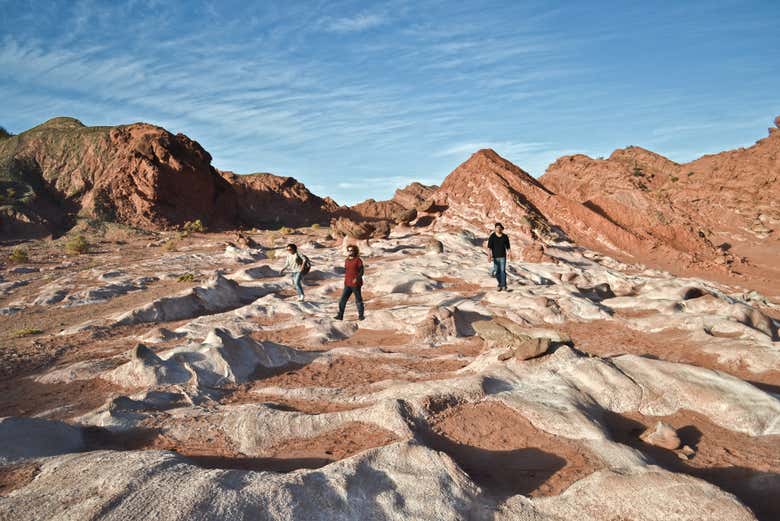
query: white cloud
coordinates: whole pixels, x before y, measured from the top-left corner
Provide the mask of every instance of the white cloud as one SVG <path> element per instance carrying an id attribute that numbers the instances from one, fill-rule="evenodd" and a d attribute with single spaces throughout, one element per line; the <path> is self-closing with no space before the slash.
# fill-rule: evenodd
<path id="1" fill-rule="evenodd" d="M 330 18 L 330 17 L 322 19 L 321 24 L 324 30 L 337 33 L 347 33 L 360 32 L 383 25 L 388 21 L 384 15 L 363 13 L 350 17 Z"/>
<path id="2" fill-rule="evenodd" d="M 435 153 L 433 157 L 462 156 L 460 155 L 471 154 L 481 149 L 489 148 L 494 150 L 500 155 L 507 157 L 516 157 L 525 154 L 542 152 L 549 149 L 552 144 L 543 142 L 512 142 L 506 141 L 488 142 L 471 142 L 452 145 Z"/>

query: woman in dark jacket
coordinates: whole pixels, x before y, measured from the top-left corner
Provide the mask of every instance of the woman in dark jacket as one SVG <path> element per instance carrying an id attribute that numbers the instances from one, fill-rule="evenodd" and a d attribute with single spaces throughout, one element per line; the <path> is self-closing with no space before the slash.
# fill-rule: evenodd
<path id="1" fill-rule="evenodd" d="M 361 292 L 363 282 L 364 266 L 362 260 L 359 256 L 358 246 L 351 245 L 347 247 L 348 256 L 345 262 L 345 285 L 339 303 L 339 310 L 334 319 L 339 320 L 343 320 L 344 313 L 348 299 L 353 293 L 355 296 L 355 302 L 357 307 L 359 320 L 364 320 L 364 305 Z"/>

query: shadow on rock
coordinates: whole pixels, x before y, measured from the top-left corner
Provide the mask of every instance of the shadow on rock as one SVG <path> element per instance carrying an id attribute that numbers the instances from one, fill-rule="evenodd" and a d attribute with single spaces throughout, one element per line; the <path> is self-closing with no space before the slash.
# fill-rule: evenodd
<path id="1" fill-rule="evenodd" d="M 736 496 L 743 503 L 751 509 L 760 521 L 772 521 L 780 519 L 780 503 L 776 499 L 780 493 L 780 473 L 763 471 L 756 468 L 741 466 L 727 466 L 697 467 L 679 457 L 674 451 L 650 445 L 639 439 L 639 435 L 645 430 L 646 426 L 640 422 L 610 411 L 603 411 L 603 421 L 613 439 L 640 451 L 648 461 L 672 472 L 686 474 L 706 481 Z M 687 445 L 695 449 L 702 440 L 702 431 L 692 424 L 676 430 L 682 445 Z"/>
<path id="2" fill-rule="evenodd" d="M 500 502 L 514 495 L 521 494 L 526 496 L 538 489 L 549 479 L 566 465 L 566 460 L 554 454 L 543 451 L 537 448 L 527 448 L 511 450 L 489 450 L 456 442 L 440 434 L 430 431 L 421 435 L 426 444 L 433 449 L 444 452 L 454 460 L 485 493 Z"/>

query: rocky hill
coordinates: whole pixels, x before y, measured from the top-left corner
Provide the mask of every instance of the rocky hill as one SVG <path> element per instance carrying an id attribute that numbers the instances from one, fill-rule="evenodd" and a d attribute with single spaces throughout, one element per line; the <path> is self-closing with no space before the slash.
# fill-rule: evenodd
<path id="1" fill-rule="evenodd" d="M 645 149 L 633 147 L 617 150 L 607 159 L 595 159 L 582 155 L 562 157 L 550 166 L 540 181 L 553 192 L 581 203 L 621 227 L 643 238 L 643 243 L 667 245 L 676 250 L 690 254 L 694 260 L 711 259 L 722 263 L 745 259 L 760 273 L 776 270 L 776 252 L 779 245 L 776 230 L 780 222 L 780 205 L 775 194 L 780 193 L 780 129 L 772 128 L 768 136 L 752 146 L 705 156 L 689 163 L 679 164 Z M 725 255 L 710 257 L 711 245 L 715 245 Z M 745 271 L 748 267 L 742 266 L 738 270 Z M 780 117 L 774 121 L 780 126 Z"/>
<path id="2" fill-rule="evenodd" d="M 303 226 L 316 223 L 326 224 L 332 215 L 340 206 L 330 198 L 322 198 L 313 194 L 301 183 L 291 177 L 283 177 L 267 173 L 260 173 L 245 175 L 239 175 L 232 172 L 219 172 L 232 187 L 236 195 L 238 220 L 242 225 L 259 227 L 270 226 Z"/>
<path id="3" fill-rule="evenodd" d="M 211 156 L 195 141 L 182 134 L 175 135 L 160 127 L 142 123 L 109 127 L 87 127 L 74 118 L 56 118 L 16 136 L 5 134 L 0 137 L 0 228 L 4 237 L 28 237 L 63 233 L 73 226 L 77 216 L 117 222 L 146 229 L 164 229 L 178 226 L 188 221 L 199 219 L 212 229 L 283 224 L 294 226 L 327 221 L 330 213 L 339 206 L 331 200 L 317 197 L 294 179 L 265 174 L 239 176 L 229 172 L 220 172 L 211 165 Z"/>
<path id="4" fill-rule="evenodd" d="M 425 204 L 436 192 L 437 186 L 424 185 L 416 181 L 407 186 L 396 190 L 392 199 L 381 201 L 369 199 L 347 208 L 342 208 L 339 214 L 344 217 L 360 221 L 385 221 L 389 222 L 406 221 L 408 217 L 413 216 L 412 211 L 416 212 L 420 206 Z"/>
<path id="5" fill-rule="evenodd" d="M 70 118 L 55 118 L 20 134 L 0 140 L 0 180 L 6 201 L 2 223 L 3 233 L 12 234 L 16 231 L 63 232 L 72 225 L 76 215 L 119 222 L 144 228 L 164 228 L 199 218 L 213 226 L 226 225 L 235 221 L 236 197 L 230 186 L 210 165 L 211 157 L 198 143 L 181 134 L 175 135 L 162 128 L 142 123 L 112 127 L 87 127 L 77 120 Z"/>
<path id="6" fill-rule="evenodd" d="M 596 205 L 583 203 L 552 191 L 544 184 L 491 150 L 480 150 L 450 174 L 433 197 L 445 209 L 439 222 L 440 227 L 460 226 L 484 230 L 491 227 L 493 222 L 500 221 L 513 233 L 520 236 L 525 242 L 570 240 L 587 247 L 629 261 L 648 261 L 654 264 L 669 262 L 679 265 L 714 265 L 722 255 L 705 237 L 700 236 L 692 226 L 686 227 L 671 222 L 665 230 L 666 234 L 650 234 L 631 226 L 626 226 L 604 214 Z"/>

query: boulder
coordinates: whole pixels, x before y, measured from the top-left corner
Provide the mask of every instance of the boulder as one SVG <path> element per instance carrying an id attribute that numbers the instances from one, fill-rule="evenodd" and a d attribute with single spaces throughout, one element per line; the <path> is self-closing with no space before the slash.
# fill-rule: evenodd
<path id="1" fill-rule="evenodd" d="M 261 248 L 261 245 L 257 243 L 254 239 L 240 231 L 234 233 L 233 241 L 239 248 L 248 249 L 257 249 Z"/>
<path id="2" fill-rule="evenodd" d="M 446 308 L 434 308 L 428 314 L 425 319 L 418 324 L 415 336 L 415 341 L 429 343 L 433 344 L 446 341 L 459 336 L 457 329 L 455 317 L 456 308 L 452 311 Z"/>
<path id="3" fill-rule="evenodd" d="M 370 238 L 374 230 L 373 226 L 367 223 L 360 223 L 345 217 L 340 217 L 331 221 L 331 230 L 341 236 L 348 237 L 358 240 L 366 240 Z"/>
<path id="4" fill-rule="evenodd" d="M 533 263 L 552 262 L 553 259 L 546 254 L 544 247 L 541 243 L 535 241 L 523 247 L 521 251 L 521 257 L 523 261 Z"/>
<path id="5" fill-rule="evenodd" d="M 476 332 L 486 343 L 489 348 L 503 348 L 507 350 L 498 356 L 500 360 L 506 360 L 510 358 L 515 358 L 519 360 L 525 360 L 545 354 L 551 346 L 551 339 L 544 337 L 536 337 L 526 334 L 521 326 L 510 320 L 496 317 L 490 320 L 483 320 L 474 322 L 473 327 Z"/>
<path id="6" fill-rule="evenodd" d="M 436 254 L 440 254 L 444 252 L 444 247 L 442 242 L 436 239 L 430 239 L 426 244 L 426 249 L 427 253 Z"/>
<path id="7" fill-rule="evenodd" d="M 408 225 L 412 221 L 414 221 L 417 217 L 417 210 L 413 208 L 402 212 L 397 216 L 396 221 L 399 224 L 404 224 Z"/>
<path id="8" fill-rule="evenodd" d="M 647 429 L 640 435 L 640 439 L 646 443 L 671 450 L 675 450 L 679 448 L 681 443 L 676 431 L 672 426 L 660 421 L 653 426 Z"/>

